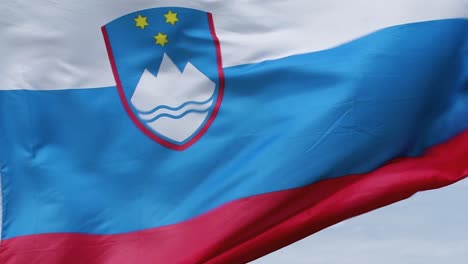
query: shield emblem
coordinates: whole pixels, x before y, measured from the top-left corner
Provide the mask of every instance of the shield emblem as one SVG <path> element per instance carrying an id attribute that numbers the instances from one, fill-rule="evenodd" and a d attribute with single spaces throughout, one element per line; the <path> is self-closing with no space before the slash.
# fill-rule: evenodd
<path id="1" fill-rule="evenodd" d="M 206 12 L 192 9 L 171 7 L 172 8 L 153 8 L 132 13 L 119 18 L 102 27 L 103 34 L 120 98 L 127 113 L 136 126 L 146 135 L 161 145 L 176 150 L 183 150 L 192 145 L 202 137 L 213 122 L 222 102 L 224 83 L 220 45 L 216 35 L 212 15 Z"/>

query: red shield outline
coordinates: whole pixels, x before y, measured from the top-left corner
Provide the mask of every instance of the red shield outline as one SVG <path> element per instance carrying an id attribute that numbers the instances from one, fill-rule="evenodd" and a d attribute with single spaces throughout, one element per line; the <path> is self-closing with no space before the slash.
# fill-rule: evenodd
<path id="1" fill-rule="evenodd" d="M 214 107 L 209 116 L 206 122 L 190 140 L 180 145 L 168 141 L 160 137 L 143 124 L 132 110 L 132 109 L 127 100 L 119 77 L 110 42 L 105 26 L 101 27 L 101 28 L 112 69 L 118 91 L 119 96 L 126 112 L 135 125 L 147 136 L 161 145 L 168 148 L 178 151 L 182 151 L 190 147 L 204 135 L 215 119 L 220 107 L 224 93 L 224 88 L 225 82 L 224 77 L 224 73 L 222 65 L 222 59 L 220 43 L 215 31 L 212 13 L 207 13 L 207 17 L 211 35 L 213 40 L 216 51 L 218 76 L 219 80 L 219 87 L 217 96 Z"/>

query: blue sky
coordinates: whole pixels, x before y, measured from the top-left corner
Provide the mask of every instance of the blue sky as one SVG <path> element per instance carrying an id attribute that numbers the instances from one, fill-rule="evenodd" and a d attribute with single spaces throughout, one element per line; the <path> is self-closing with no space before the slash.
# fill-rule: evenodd
<path id="1" fill-rule="evenodd" d="M 400 202 L 360 216 L 338 224 L 251 263 L 254 264 L 277 264 L 281 263 L 296 264 L 359 264 L 368 263 L 391 264 L 399 263 L 410 264 L 438 264 L 442 263 L 457 264 L 468 264 L 468 179 L 456 184 L 440 189 L 419 193 L 409 199 Z"/>

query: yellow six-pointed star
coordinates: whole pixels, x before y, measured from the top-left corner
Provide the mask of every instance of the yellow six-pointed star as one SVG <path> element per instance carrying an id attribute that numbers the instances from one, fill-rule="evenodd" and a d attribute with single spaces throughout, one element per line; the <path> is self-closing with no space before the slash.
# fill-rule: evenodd
<path id="1" fill-rule="evenodd" d="M 173 13 L 172 11 L 168 11 L 168 13 L 164 14 L 164 15 L 166 19 L 166 23 L 171 23 L 169 24 L 173 25 L 180 20 L 178 18 L 177 16 L 177 13 Z"/>
<path id="2" fill-rule="evenodd" d="M 167 34 L 162 34 L 161 32 L 157 32 L 159 33 L 153 38 L 156 40 L 155 44 L 160 44 L 158 45 L 164 46 L 169 42 L 167 38 Z"/>
<path id="3" fill-rule="evenodd" d="M 150 24 L 147 21 L 147 17 L 143 17 L 145 16 L 138 15 L 138 17 L 136 18 L 134 18 L 134 20 L 136 23 L 136 27 L 140 27 L 142 29 L 146 29 L 144 28 Z"/>

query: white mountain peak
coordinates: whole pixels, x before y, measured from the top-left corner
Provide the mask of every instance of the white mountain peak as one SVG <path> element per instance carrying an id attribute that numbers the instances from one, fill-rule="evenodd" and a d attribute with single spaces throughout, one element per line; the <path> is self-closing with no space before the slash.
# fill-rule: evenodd
<path id="1" fill-rule="evenodd" d="M 137 110 L 142 122 L 146 123 L 152 130 L 174 141 L 181 143 L 191 137 L 203 124 L 209 114 L 209 110 L 215 100 L 213 97 L 217 85 L 189 62 L 181 72 L 167 54 L 164 54 L 157 76 L 154 75 L 145 69 L 131 98 L 131 102 Z"/>
<path id="2" fill-rule="evenodd" d="M 144 71 L 131 98 L 132 105 L 140 111 L 151 111 L 156 107 L 162 105 L 172 107 L 177 107 L 186 102 L 204 102 L 214 95 L 216 84 L 189 62 L 186 65 L 182 72 L 181 72 L 167 54 L 164 54 L 157 76 L 155 76 L 146 69 Z"/>

